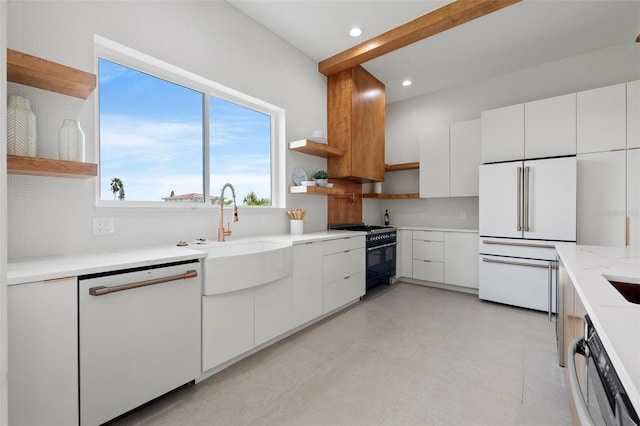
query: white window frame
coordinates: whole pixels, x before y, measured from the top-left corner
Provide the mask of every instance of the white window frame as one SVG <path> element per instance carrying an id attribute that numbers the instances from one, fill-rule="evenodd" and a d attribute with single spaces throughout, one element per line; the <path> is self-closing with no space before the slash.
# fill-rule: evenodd
<path id="1" fill-rule="evenodd" d="M 99 57 L 203 93 L 205 94 L 203 109 L 205 116 L 203 127 L 204 136 L 203 149 L 203 185 L 204 197 L 218 194 L 212 193 L 210 188 L 209 97 L 213 96 L 271 116 L 271 206 L 237 206 L 241 208 L 261 209 L 284 208 L 286 201 L 286 191 L 285 164 L 286 153 L 285 130 L 285 110 L 274 105 L 225 86 L 98 35 L 94 35 L 94 49 L 95 69 L 97 74 Z M 160 201 L 134 201 L 104 200 L 100 199 L 101 184 L 99 175 L 96 181 L 96 207 L 134 208 L 147 207 L 169 209 L 220 208 L 209 203 L 171 203 Z M 100 164 L 99 90 L 96 99 L 96 135 L 95 142 L 96 162 Z"/>

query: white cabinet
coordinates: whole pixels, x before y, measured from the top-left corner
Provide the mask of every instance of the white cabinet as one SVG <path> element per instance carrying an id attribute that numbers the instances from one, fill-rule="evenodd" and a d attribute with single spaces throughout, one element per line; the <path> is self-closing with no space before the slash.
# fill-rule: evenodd
<path id="1" fill-rule="evenodd" d="M 351 237 L 325 241 L 323 245 L 323 313 L 328 313 L 349 303 L 356 300 L 365 294 L 366 288 L 365 261 L 365 236 Z"/>
<path id="2" fill-rule="evenodd" d="M 626 84 L 620 84 L 577 93 L 577 153 L 588 153 L 624 149 L 626 145 L 626 116 Z"/>
<path id="3" fill-rule="evenodd" d="M 323 266 L 321 261 L 323 253 L 323 245 L 322 241 L 293 245 L 293 270 L 292 277 L 293 281 L 292 285 L 293 311 L 292 315 L 293 327 L 297 327 L 322 315 L 323 297 L 323 281 L 322 276 L 323 270 Z"/>
<path id="4" fill-rule="evenodd" d="M 477 263 L 478 252 L 477 243 L 478 237 L 478 233 L 450 232 L 444 233 L 444 283 L 454 285 L 473 288 L 478 288 L 478 261 Z"/>
<path id="5" fill-rule="evenodd" d="M 525 159 L 541 158 L 576 154 L 576 93 L 525 103 Z"/>
<path id="6" fill-rule="evenodd" d="M 627 240 L 628 245 L 634 247 L 640 247 L 640 149 L 631 149 L 627 151 L 627 194 L 626 201 L 627 205 L 628 227 L 627 231 L 628 235 Z"/>
<path id="7" fill-rule="evenodd" d="M 250 350 L 254 347 L 254 289 L 248 289 L 235 292 L 203 297 L 203 332 L 202 336 L 203 342 L 202 348 L 203 352 L 202 369 L 205 371 L 221 364 L 241 354 Z"/>
<path id="8" fill-rule="evenodd" d="M 7 286 L 8 304 L 8 424 L 35 424 L 60 425 L 79 424 L 78 361 L 78 335 L 77 280 L 73 277 L 63 279 Z"/>
<path id="9" fill-rule="evenodd" d="M 413 278 L 422 280 L 442 283 L 444 280 L 444 233 L 439 231 L 416 231 L 413 232 Z"/>
<path id="10" fill-rule="evenodd" d="M 525 151 L 524 148 L 525 141 L 524 122 L 524 104 L 514 105 L 482 112 L 481 117 L 481 163 L 488 163 L 523 159 Z"/>
<path id="11" fill-rule="evenodd" d="M 627 148 L 640 148 L 640 80 L 627 83 Z"/>
<path id="12" fill-rule="evenodd" d="M 449 187 L 449 163 L 450 159 L 449 154 L 449 125 L 439 125 L 420 130 L 419 138 L 420 142 L 420 159 L 419 180 L 420 198 L 441 197 L 448 197 L 450 192 Z"/>
<path id="13" fill-rule="evenodd" d="M 478 183 L 478 168 L 480 164 L 481 124 L 480 119 L 458 122 L 450 124 L 450 196 L 455 197 L 478 196 L 479 192 Z"/>
<path id="14" fill-rule="evenodd" d="M 398 230 L 397 235 L 398 243 L 397 247 L 396 268 L 396 277 L 413 277 L 413 272 L 412 266 L 413 260 L 412 248 L 413 244 L 413 230 Z"/>
<path id="15" fill-rule="evenodd" d="M 578 155 L 577 226 L 577 244 L 588 245 L 625 246 L 625 241 L 625 151 L 613 151 Z"/>
<path id="16" fill-rule="evenodd" d="M 255 312 L 254 345 L 258 346 L 284 333 L 292 328 L 292 279 L 290 275 L 279 280 L 255 288 Z"/>
<path id="17" fill-rule="evenodd" d="M 470 120 L 446 125 L 442 125 L 421 129 L 420 134 L 420 198 L 471 196 L 478 196 L 478 167 L 480 163 L 480 120 Z"/>

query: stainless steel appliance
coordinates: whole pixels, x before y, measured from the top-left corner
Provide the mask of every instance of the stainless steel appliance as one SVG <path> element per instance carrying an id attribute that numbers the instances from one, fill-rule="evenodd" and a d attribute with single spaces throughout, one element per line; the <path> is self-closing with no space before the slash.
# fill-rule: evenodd
<path id="1" fill-rule="evenodd" d="M 329 229 L 360 231 L 367 232 L 366 239 L 366 288 L 367 290 L 380 284 L 391 284 L 391 278 L 395 276 L 396 272 L 396 257 L 397 235 L 397 228 L 392 226 L 365 225 L 361 223 L 355 224 L 330 225 Z"/>
<path id="2" fill-rule="evenodd" d="M 479 200 L 479 232 L 480 236 L 479 253 L 479 298 L 553 313 L 556 308 L 554 287 L 556 274 L 552 271 L 556 264 L 555 242 L 576 242 L 576 195 L 577 165 L 575 156 L 521 161 L 481 165 L 479 172 L 480 195 Z"/>
<path id="3" fill-rule="evenodd" d="M 569 346 L 569 382 L 571 394 L 578 420 L 583 425 L 615 425 L 619 426 L 640 425 L 640 421 L 607 354 L 588 314 L 585 318 L 585 338 L 576 338 Z M 576 354 L 585 357 L 585 371 L 579 372 L 576 367 Z M 580 381 L 581 372 L 583 376 L 582 387 Z"/>
<path id="4" fill-rule="evenodd" d="M 78 287 L 79 313 L 80 425 L 101 424 L 195 379 L 201 372 L 201 266 L 197 260 L 80 276 Z"/>

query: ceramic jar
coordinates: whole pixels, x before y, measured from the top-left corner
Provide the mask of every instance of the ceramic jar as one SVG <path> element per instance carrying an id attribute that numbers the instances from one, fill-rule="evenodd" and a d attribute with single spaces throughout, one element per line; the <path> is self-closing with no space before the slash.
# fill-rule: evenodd
<path id="1" fill-rule="evenodd" d="M 8 96 L 7 111 L 7 153 L 10 155 L 27 156 L 34 157 L 37 155 L 37 127 L 35 114 L 32 112 L 29 100 L 20 96 L 12 95 Z"/>
<path id="2" fill-rule="evenodd" d="M 78 121 L 69 119 L 65 119 L 59 133 L 59 159 L 62 160 L 84 162 L 85 158 L 85 135 Z"/>

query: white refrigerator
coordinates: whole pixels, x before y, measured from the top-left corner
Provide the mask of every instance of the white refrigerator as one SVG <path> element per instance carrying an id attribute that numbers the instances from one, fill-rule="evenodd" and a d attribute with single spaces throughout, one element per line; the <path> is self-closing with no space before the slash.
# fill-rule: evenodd
<path id="1" fill-rule="evenodd" d="M 576 156 L 530 160 L 481 165 L 479 171 L 479 297 L 483 299 L 552 313 L 556 311 L 555 264 L 555 242 L 576 242 L 576 187 L 577 175 Z"/>

